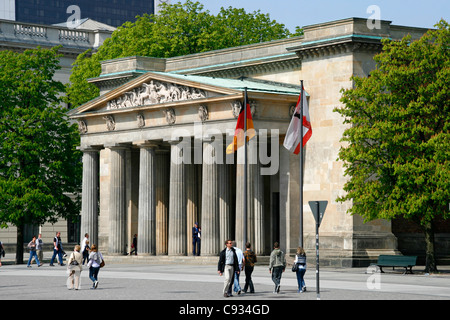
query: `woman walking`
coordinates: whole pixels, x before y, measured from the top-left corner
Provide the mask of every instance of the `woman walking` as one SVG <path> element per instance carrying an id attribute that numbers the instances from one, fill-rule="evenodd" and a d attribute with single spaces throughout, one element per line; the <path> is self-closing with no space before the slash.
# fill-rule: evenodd
<path id="1" fill-rule="evenodd" d="M 304 279 L 304 275 L 306 271 L 306 255 L 304 250 L 302 247 L 298 247 L 294 263 L 298 264 L 298 268 L 296 272 L 297 279 L 298 285 L 298 291 L 299 293 L 304 292 L 306 291 L 306 287 Z"/>
<path id="2" fill-rule="evenodd" d="M 67 282 L 67 286 L 69 290 L 73 289 L 78 290 L 80 287 L 81 281 L 81 277 L 80 277 L 82 269 L 82 260 L 81 247 L 77 244 L 74 248 L 74 250 L 71 254 L 67 263 L 69 275 Z"/>
<path id="3" fill-rule="evenodd" d="M 91 289 L 96 289 L 98 286 L 98 275 L 101 265 L 103 261 L 103 257 L 101 253 L 99 252 L 98 251 L 97 247 L 94 243 L 91 248 L 91 252 L 90 252 L 88 265 L 89 267 L 89 278 L 93 281 L 93 285 Z"/>

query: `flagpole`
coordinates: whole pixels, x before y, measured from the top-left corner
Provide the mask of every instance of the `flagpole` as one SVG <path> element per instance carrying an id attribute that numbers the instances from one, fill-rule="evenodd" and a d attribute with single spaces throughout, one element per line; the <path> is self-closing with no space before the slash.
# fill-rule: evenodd
<path id="1" fill-rule="evenodd" d="M 303 248 L 303 192 L 303 100 L 304 96 L 303 84 L 303 80 L 301 80 L 301 86 L 300 109 L 300 171 L 300 182 L 299 180 L 300 189 L 299 200 L 300 198 L 299 205 L 299 214 L 300 212 L 299 221 L 299 246 Z"/>
<path id="2" fill-rule="evenodd" d="M 244 188 L 244 199 L 243 226 L 243 244 L 241 244 L 244 249 L 245 249 L 245 245 L 247 241 L 247 209 L 248 211 L 247 204 L 247 191 L 248 193 L 247 186 L 247 87 L 245 87 L 244 104 L 244 184 L 243 182 Z"/>

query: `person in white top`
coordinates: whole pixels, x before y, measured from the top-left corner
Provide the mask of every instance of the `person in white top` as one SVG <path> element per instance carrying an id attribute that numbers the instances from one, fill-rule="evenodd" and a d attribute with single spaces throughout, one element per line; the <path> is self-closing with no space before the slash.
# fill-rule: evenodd
<path id="1" fill-rule="evenodd" d="M 81 248 L 81 253 L 83 258 L 82 263 L 84 266 L 84 262 L 87 260 L 88 260 L 89 253 L 87 249 L 86 251 L 86 246 L 88 246 L 89 242 L 89 234 L 87 233 L 85 233 L 85 236 L 83 240 L 82 239 Z"/>
<path id="2" fill-rule="evenodd" d="M 241 249 L 236 247 L 236 241 L 233 241 L 233 246 L 235 250 L 237 257 L 239 266 L 239 270 L 235 270 L 234 281 L 234 292 L 238 294 L 239 296 L 241 293 L 241 287 L 239 283 L 239 278 L 240 272 L 241 271 L 244 269 L 245 261 L 244 257 L 243 252 Z M 235 272 L 238 271 L 240 271 L 239 272 Z M 230 289 L 231 291 L 231 286 Z"/>

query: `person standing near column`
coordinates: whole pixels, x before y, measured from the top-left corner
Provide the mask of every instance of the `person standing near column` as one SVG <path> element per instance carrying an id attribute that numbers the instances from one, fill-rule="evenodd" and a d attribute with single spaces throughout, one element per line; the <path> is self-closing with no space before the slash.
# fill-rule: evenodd
<path id="1" fill-rule="evenodd" d="M 235 251 L 232 245 L 232 240 L 226 240 L 225 242 L 226 248 L 220 252 L 218 266 L 218 273 L 221 277 L 225 273 L 225 278 L 224 282 L 223 293 L 224 297 L 228 297 L 232 296 L 228 292 L 234 279 L 234 274 L 235 270 L 239 270 L 238 259 Z"/>
<path id="2" fill-rule="evenodd" d="M 132 247 L 131 245 L 132 250 L 130 251 L 129 255 L 132 255 L 133 252 L 136 256 L 137 254 L 137 234 L 134 234 L 132 242 Z"/>
<path id="3" fill-rule="evenodd" d="M 274 249 L 271 253 L 270 258 L 269 271 L 272 275 L 272 281 L 274 282 L 275 286 L 274 293 L 279 293 L 280 289 L 280 285 L 282 274 L 285 271 L 286 261 L 284 252 L 280 250 L 278 242 L 274 242 Z"/>
<path id="4" fill-rule="evenodd" d="M 196 256 L 196 255 L 199 256 L 200 254 L 200 243 L 201 239 L 200 234 L 200 229 L 197 222 L 195 222 L 194 226 L 192 229 L 192 237 L 193 251 L 193 255 Z"/>

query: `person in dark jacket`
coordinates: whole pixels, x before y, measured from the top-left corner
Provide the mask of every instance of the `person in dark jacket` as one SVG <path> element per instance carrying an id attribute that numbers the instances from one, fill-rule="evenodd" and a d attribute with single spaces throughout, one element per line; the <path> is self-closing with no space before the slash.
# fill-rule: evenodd
<path id="1" fill-rule="evenodd" d="M 193 255 L 196 256 L 200 256 L 201 240 L 201 230 L 199 227 L 197 221 L 194 225 L 194 226 L 192 229 L 192 237 L 193 251 Z"/>
<path id="2" fill-rule="evenodd" d="M 225 275 L 223 293 L 224 297 L 228 297 L 233 296 L 228 293 L 230 287 L 234 279 L 234 273 L 236 269 L 239 273 L 239 268 L 238 259 L 234 248 L 230 239 L 225 241 L 226 248 L 220 252 L 218 266 L 218 272 L 221 277 L 224 273 Z"/>
<path id="3" fill-rule="evenodd" d="M 245 294 L 250 286 L 250 293 L 254 293 L 254 287 L 253 282 L 251 276 L 253 272 L 255 263 L 257 262 L 257 257 L 255 253 L 251 250 L 251 243 L 247 241 L 246 246 L 246 251 L 244 251 L 245 265 L 244 269 L 245 273 L 245 285 L 243 290 Z"/>

